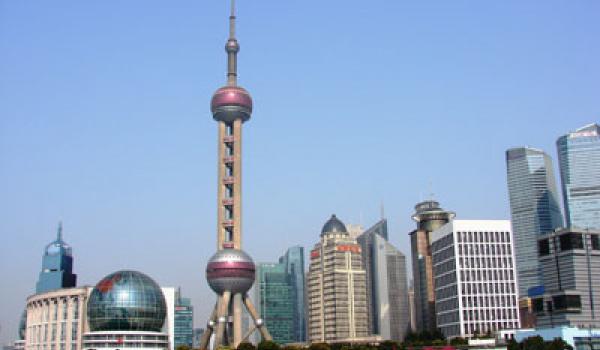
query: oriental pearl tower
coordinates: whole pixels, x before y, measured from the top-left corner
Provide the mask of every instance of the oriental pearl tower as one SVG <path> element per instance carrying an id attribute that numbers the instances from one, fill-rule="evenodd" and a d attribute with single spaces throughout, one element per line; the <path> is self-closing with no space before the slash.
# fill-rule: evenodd
<path id="1" fill-rule="evenodd" d="M 218 89 L 214 94 L 211 101 L 211 110 L 214 120 L 218 122 L 218 136 L 217 251 L 209 260 L 206 270 L 206 278 L 211 288 L 217 295 L 217 302 L 211 315 L 200 343 L 200 349 L 206 350 L 211 336 L 214 334 L 214 349 L 224 344 L 235 347 L 248 338 L 254 330 L 259 330 L 264 340 L 273 340 L 247 294 L 255 279 L 255 265 L 250 256 L 241 249 L 241 158 L 242 124 L 251 118 L 252 100 L 248 91 L 237 85 L 237 56 L 239 45 L 235 37 L 235 0 L 232 0 L 229 21 L 229 37 L 225 46 L 227 54 L 227 85 Z M 242 334 L 242 305 L 244 305 L 255 323 L 247 334 Z"/>

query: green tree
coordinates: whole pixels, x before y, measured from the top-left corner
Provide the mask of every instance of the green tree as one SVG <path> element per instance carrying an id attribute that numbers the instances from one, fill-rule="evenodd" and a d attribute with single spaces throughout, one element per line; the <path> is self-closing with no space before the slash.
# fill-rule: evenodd
<path id="1" fill-rule="evenodd" d="M 260 350 L 280 350 L 280 346 L 276 343 L 274 341 L 266 340 L 262 340 L 258 345 L 257 349 Z"/>
<path id="2" fill-rule="evenodd" d="M 187 345 L 183 344 L 179 345 L 177 345 L 175 349 L 178 350 L 191 350 L 191 347 Z"/>
<path id="3" fill-rule="evenodd" d="M 312 343 L 309 347 L 308 349 L 311 350 L 331 350 L 331 347 L 326 343 Z"/>
<path id="4" fill-rule="evenodd" d="M 450 340 L 450 345 L 455 346 L 469 345 L 468 344 L 468 340 L 464 338 L 460 337 L 455 337 Z"/>
<path id="5" fill-rule="evenodd" d="M 529 337 L 522 341 L 521 345 L 521 349 L 524 350 L 546 350 L 546 345 L 542 337 L 540 336 L 537 336 L 533 337 Z"/>
<path id="6" fill-rule="evenodd" d="M 549 350 L 573 350 L 573 347 L 560 338 L 555 338 L 554 340 L 550 342 L 546 342 L 546 349 Z"/>
<path id="7" fill-rule="evenodd" d="M 243 342 L 238 345 L 237 350 L 256 350 L 256 348 L 252 343 L 248 342 Z"/>
<path id="8" fill-rule="evenodd" d="M 387 340 L 382 342 L 381 342 L 378 347 L 378 350 L 398 350 L 399 348 L 399 346 L 397 342 L 391 340 Z"/>

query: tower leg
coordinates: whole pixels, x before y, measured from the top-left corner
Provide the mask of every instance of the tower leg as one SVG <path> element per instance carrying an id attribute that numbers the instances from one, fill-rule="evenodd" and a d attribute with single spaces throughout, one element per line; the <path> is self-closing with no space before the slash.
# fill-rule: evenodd
<path id="1" fill-rule="evenodd" d="M 199 345 L 200 350 L 207 350 L 211 335 L 212 335 L 213 331 L 214 323 L 216 319 L 217 315 L 217 311 L 220 297 L 218 297 L 218 299 L 209 319 L 206 330 L 203 334 L 200 343 L 200 347 Z"/>
<path id="2" fill-rule="evenodd" d="M 230 291 L 225 291 L 222 295 L 219 303 L 217 317 L 218 315 L 217 324 L 216 334 L 215 341 L 215 348 L 217 348 L 221 345 L 224 345 L 223 341 L 224 337 L 225 330 L 228 319 L 228 312 L 231 293 Z"/>
<path id="3" fill-rule="evenodd" d="M 233 296 L 233 347 L 236 348 L 242 340 L 242 296 L 239 292 Z"/>
<path id="4" fill-rule="evenodd" d="M 258 328 L 264 340 L 272 341 L 272 338 L 266 327 L 265 327 L 256 310 L 250 299 L 246 296 L 243 299 L 245 305 L 248 311 L 253 319 L 255 324 Z"/>

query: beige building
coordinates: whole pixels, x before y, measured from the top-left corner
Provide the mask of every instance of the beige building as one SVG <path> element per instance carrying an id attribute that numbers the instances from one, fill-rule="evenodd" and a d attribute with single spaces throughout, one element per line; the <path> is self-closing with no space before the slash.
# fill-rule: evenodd
<path id="1" fill-rule="evenodd" d="M 329 342 L 346 340 L 351 341 L 369 336 L 368 325 L 368 317 L 366 275 L 361 258 L 361 247 L 357 244 L 356 240 L 351 238 L 344 224 L 334 214 L 323 227 L 320 240 L 311 251 L 307 285 L 308 303 L 308 332 L 310 342 Z"/>
<path id="2" fill-rule="evenodd" d="M 30 296 L 27 300 L 27 321 L 25 341 L 25 350 L 81 350 L 82 334 L 87 331 L 86 308 L 87 299 L 92 289 L 91 287 L 72 288 L 59 289 Z"/>

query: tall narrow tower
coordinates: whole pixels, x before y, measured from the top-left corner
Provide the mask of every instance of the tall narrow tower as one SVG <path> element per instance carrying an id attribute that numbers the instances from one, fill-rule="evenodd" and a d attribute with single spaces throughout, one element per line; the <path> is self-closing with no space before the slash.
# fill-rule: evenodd
<path id="1" fill-rule="evenodd" d="M 235 36 L 235 0 L 232 0 L 229 21 L 229 37 L 225 47 L 227 54 L 227 85 L 218 89 L 213 96 L 211 102 L 212 118 L 218 122 L 218 138 L 217 253 L 210 258 L 206 270 L 206 276 L 209 284 L 218 297 L 217 302 L 209 320 L 200 345 L 201 350 L 207 349 L 211 335 L 215 334 L 214 346 L 229 345 L 235 347 L 250 336 L 251 332 L 258 329 L 265 340 L 272 340 L 270 335 L 247 295 L 254 281 L 255 275 L 255 265 L 250 256 L 241 250 L 241 157 L 242 123 L 250 119 L 252 108 L 252 100 L 249 93 L 237 84 L 237 54 L 240 48 Z M 242 335 L 242 303 L 246 307 L 255 324 L 247 335 Z"/>

